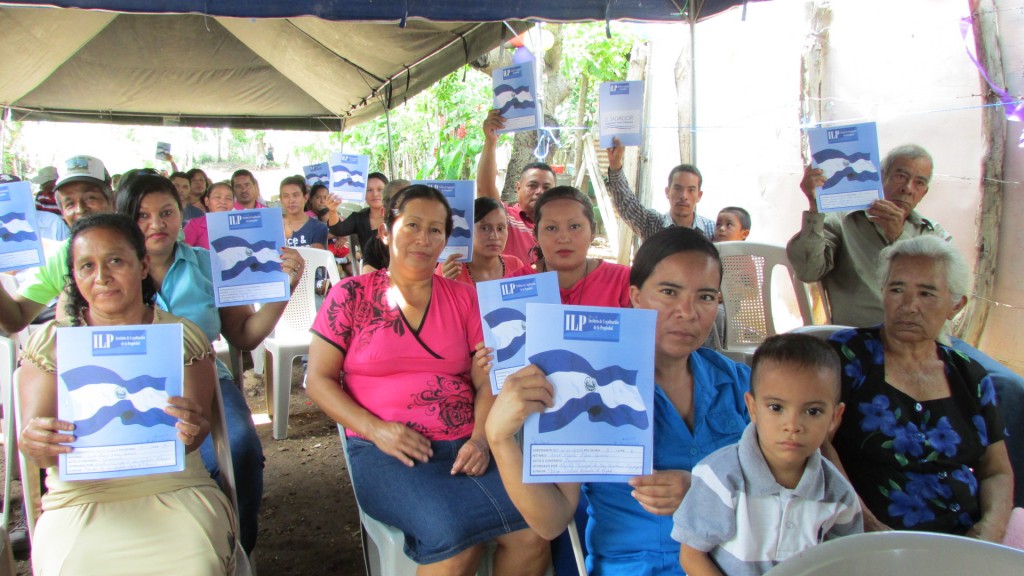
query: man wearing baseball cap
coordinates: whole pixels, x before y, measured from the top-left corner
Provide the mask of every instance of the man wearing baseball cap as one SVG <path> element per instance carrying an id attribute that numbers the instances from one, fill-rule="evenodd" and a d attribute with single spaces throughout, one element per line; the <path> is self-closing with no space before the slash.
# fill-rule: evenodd
<path id="1" fill-rule="evenodd" d="M 79 218 L 92 213 L 113 212 L 112 193 L 109 183 L 109 176 L 101 160 L 91 156 L 73 156 L 66 161 L 62 176 L 57 179 L 55 185 L 55 200 L 69 229 Z M 66 285 L 67 255 L 66 246 L 59 250 L 21 284 L 16 295 L 0 294 L 0 329 L 15 334 L 29 324 Z"/>

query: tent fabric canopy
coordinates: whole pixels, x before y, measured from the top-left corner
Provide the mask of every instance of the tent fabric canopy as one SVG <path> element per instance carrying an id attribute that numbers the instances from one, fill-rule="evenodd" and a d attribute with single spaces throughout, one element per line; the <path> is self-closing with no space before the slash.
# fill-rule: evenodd
<path id="1" fill-rule="evenodd" d="M 594 21 L 613 20 L 654 21 L 680 21 L 688 7 L 687 0 L 506 0 L 500 2 L 483 0 L 261 0 L 257 2 L 249 0 L 86 0 L 64 1 L 45 0 L 40 2 L 13 2 L 11 4 L 53 6 L 130 13 L 156 13 L 201 14 L 218 17 L 267 18 L 286 18 L 309 16 L 335 21 L 395 21 L 416 18 L 440 22 L 486 22 L 519 19 L 536 19 L 550 21 Z M 706 17 L 743 2 L 743 0 L 696 0 L 698 18 Z"/>
<path id="2" fill-rule="evenodd" d="M 56 8 L 33 2 L 0 3 L 0 57 L 5 69 L 0 78 L 0 103 L 17 120 L 82 121 L 180 126 L 215 126 L 336 131 L 369 119 L 393 108 L 530 25 L 522 21 L 487 21 L 533 14 L 547 19 L 634 18 L 677 20 L 681 18 L 673 0 L 595 0 L 484 2 L 465 0 L 329 0 L 320 2 L 272 0 L 262 2 L 171 0 L 158 2 L 142 0 L 120 1 L 81 0 L 77 2 L 47 2 Z M 701 16 L 741 2 L 721 0 L 704 0 Z"/>

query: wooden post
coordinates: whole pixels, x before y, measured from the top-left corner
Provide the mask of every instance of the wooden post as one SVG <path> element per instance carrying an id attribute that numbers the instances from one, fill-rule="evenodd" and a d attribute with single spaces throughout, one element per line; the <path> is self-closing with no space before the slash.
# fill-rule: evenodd
<path id="1" fill-rule="evenodd" d="M 1003 177 L 1007 129 L 1005 112 L 998 97 L 979 73 L 979 80 L 988 106 L 983 113 L 984 150 L 981 168 L 981 197 L 979 207 L 973 294 L 964 310 L 954 321 L 954 332 L 970 345 L 977 346 L 984 331 L 994 291 L 1003 201 Z M 998 35 L 998 11 L 995 0 L 969 0 L 977 58 L 995 85 L 1004 85 L 1003 66 Z"/>
<path id="2" fill-rule="evenodd" d="M 801 124 L 817 123 L 823 120 L 825 109 L 822 85 L 825 73 L 826 51 L 828 44 L 828 35 L 832 13 L 827 1 L 814 0 L 807 3 L 805 15 L 808 27 L 804 51 L 801 57 L 800 92 L 799 96 L 800 104 Z M 811 290 L 812 302 L 812 314 L 815 324 L 829 323 L 829 310 L 822 290 Z M 801 153 L 802 165 L 810 164 L 810 153 L 806 140 L 801 138 Z"/>

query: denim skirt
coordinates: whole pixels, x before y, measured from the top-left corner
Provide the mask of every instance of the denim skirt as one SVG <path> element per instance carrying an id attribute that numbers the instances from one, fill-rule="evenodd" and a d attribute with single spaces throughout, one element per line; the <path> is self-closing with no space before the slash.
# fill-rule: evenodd
<path id="1" fill-rule="evenodd" d="M 502 484 L 497 467 L 492 461 L 484 475 L 475 477 L 460 474 L 453 476 L 450 472 L 459 450 L 468 439 L 449 441 L 431 441 L 433 457 L 427 462 L 408 467 L 395 458 L 380 451 L 373 443 L 357 437 L 348 437 L 349 460 L 355 492 L 360 508 L 373 518 L 401 530 L 405 536 L 405 553 L 417 564 L 430 564 L 450 558 L 471 547 L 511 532 L 527 528 L 527 524 L 509 498 Z"/>

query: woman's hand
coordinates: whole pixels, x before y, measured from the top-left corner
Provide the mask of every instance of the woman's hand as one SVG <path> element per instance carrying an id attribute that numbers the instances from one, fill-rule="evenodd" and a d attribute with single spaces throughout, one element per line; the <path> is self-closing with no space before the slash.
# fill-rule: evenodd
<path id="1" fill-rule="evenodd" d="M 487 438 L 491 444 L 512 438 L 521 428 L 527 416 L 532 413 L 542 412 L 554 404 L 554 389 L 542 371 L 534 365 L 528 365 L 507 378 L 491 409 L 486 422 Z"/>
<path id="2" fill-rule="evenodd" d="M 454 252 L 442 263 L 442 271 L 444 277 L 450 280 L 454 280 L 461 273 L 462 267 L 462 263 L 457 260 L 462 256 L 458 252 Z"/>
<path id="3" fill-rule="evenodd" d="M 39 464 L 46 463 L 51 466 L 58 455 L 72 452 L 73 448 L 67 445 L 75 440 L 75 436 L 70 433 L 75 428 L 72 423 L 52 417 L 32 417 L 23 428 L 18 438 L 18 446 L 23 455 Z"/>
<path id="4" fill-rule="evenodd" d="M 476 347 L 474 352 L 473 361 L 476 367 L 485 371 L 485 372 L 489 372 L 492 366 L 493 354 L 493 348 L 486 347 L 483 342 L 479 342 Z"/>
<path id="5" fill-rule="evenodd" d="M 678 508 L 691 484 L 691 472 L 683 470 L 665 470 L 663 471 L 655 471 L 650 475 L 634 477 L 629 480 L 629 484 L 633 489 L 631 494 L 646 511 L 656 515 L 670 516 Z"/>
<path id="6" fill-rule="evenodd" d="M 293 291 L 300 281 L 305 265 L 305 261 L 299 252 L 293 248 L 283 247 L 281 250 L 281 259 L 282 271 L 288 274 L 290 279 L 290 287 Z"/>
<path id="7" fill-rule="evenodd" d="M 470 438 L 463 446 L 459 452 L 451 470 L 452 475 L 463 473 L 469 476 L 480 476 L 487 470 L 490 460 L 490 452 L 486 440 Z"/>
<path id="8" fill-rule="evenodd" d="M 210 429 L 210 422 L 204 415 L 202 405 L 189 398 L 171 395 L 168 399 L 168 406 L 163 409 L 165 413 L 180 420 L 175 424 L 177 431 L 177 436 L 185 446 L 190 448 L 197 447 L 203 442 Z"/>
<path id="9" fill-rule="evenodd" d="M 403 423 L 380 421 L 374 426 L 371 435 L 367 437 L 381 451 L 400 460 L 404 464 L 410 467 L 414 466 L 416 461 L 426 463 L 433 454 L 429 440 Z"/>

